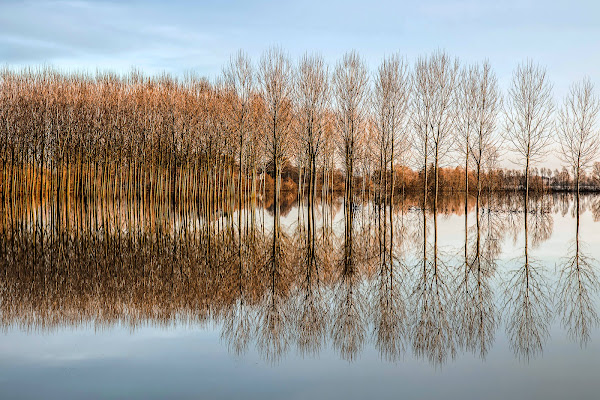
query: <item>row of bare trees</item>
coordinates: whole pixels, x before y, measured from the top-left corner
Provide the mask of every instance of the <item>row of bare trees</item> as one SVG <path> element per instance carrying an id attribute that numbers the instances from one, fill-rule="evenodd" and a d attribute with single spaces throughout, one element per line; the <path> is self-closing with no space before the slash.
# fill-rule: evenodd
<path id="1" fill-rule="evenodd" d="M 295 65 L 281 48 L 275 47 L 264 52 L 256 66 L 242 50 L 232 57 L 214 83 L 190 75 L 178 80 L 167 76 L 148 78 L 135 71 L 125 76 L 65 74 L 49 69 L 15 71 L 5 68 L 0 74 L 0 133 L 2 172 L 0 179 L 2 196 L 67 197 L 158 198 L 175 204 L 196 197 L 206 210 L 243 208 L 270 194 L 277 212 L 284 169 L 291 159 L 298 172 L 295 178 L 300 196 L 306 194 L 313 202 L 320 185 L 323 196 L 335 187 L 336 169 L 343 169 L 344 200 L 348 206 L 355 201 L 356 191 L 362 186 L 362 194 L 385 204 L 393 204 L 393 197 L 407 165 L 422 172 L 423 202 L 438 202 L 441 166 L 463 165 L 465 192 L 469 192 L 469 175 L 474 173 L 476 192 L 481 193 L 485 177 L 498 168 L 501 158 L 512 154 L 517 165 L 525 170 L 522 188 L 528 199 L 532 170 L 555 147 L 574 176 L 574 190 L 579 190 L 581 178 L 597 158 L 600 140 L 596 121 L 600 103 L 589 79 L 573 84 L 561 107 L 555 110 L 551 85 L 544 68 L 528 60 L 516 68 L 506 96 L 502 96 L 495 73 L 488 61 L 462 67 L 457 59 L 440 50 L 417 59 L 413 66 L 397 53 L 386 57 L 372 76 L 358 52 L 347 52 L 330 71 L 320 55 L 305 54 Z"/>

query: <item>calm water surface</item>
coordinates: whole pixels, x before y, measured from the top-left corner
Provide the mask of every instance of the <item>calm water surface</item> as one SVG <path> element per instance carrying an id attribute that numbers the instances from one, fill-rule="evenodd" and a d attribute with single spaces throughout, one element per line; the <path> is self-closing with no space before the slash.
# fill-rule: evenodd
<path id="1" fill-rule="evenodd" d="M 243 212 L 241 230 L 238 215 L 216 215 L 212 221 L 203 221 L 190 209 L 165 210 L 156 205 L 106 204 L 46 204 L 33 207 L 3 206 L 0 236 L 0 326 L 0 398 L 363 398 L 474 398 L 595 399 L 600 397 L 600 336 L 597 322 L 600 227 L 600 197 L 583 196 L 578 204 L 571 196 L 549 196 L 533 200 L 526 211 L 520 198 L 485 199 L 477 211 L 475 199 L 469 199 L 466 217 L 462 198 L 446 199 L 437 211 L 423 213 L 418 203 L 400 202 L 391 213 L 371 205 L 357 206 L 347 219 L 339 202 L 310 209 L 293 205 L 283 208 L 282 233 L 274 238 L 271 212 Z"/>

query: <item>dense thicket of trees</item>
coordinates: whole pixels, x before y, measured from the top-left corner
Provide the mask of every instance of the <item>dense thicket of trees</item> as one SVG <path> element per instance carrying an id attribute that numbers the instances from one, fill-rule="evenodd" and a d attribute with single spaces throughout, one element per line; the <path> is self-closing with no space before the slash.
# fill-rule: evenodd
<path id="1" fill-rule="evenodd" d="M 124 201 L 151 198 L 175 204 L 195 200 L 208 219 L 214 209 L 248 209 L 259 200 L 277 206 L 280 191 L 297 190 L 313 197 L 320 191 L 323 197 L 343 188 L 347 205 L 365 198 L 387 203 L 396 191 L 421 191 L 424 200 L 443 191 L 465 191 L 594 190 L 600 188 L 600 164 L 596 161 L 598 145 L 598 101 L 590 80 L 574 85 L 555 117 L 551 86 L 544 68 L 529 61 L 515 68 L 512 84 L 503 101 L 494 72 L 488 62 L 461 67 L 459 61 L 440 51 L 418 59 L 413 65 L 397 54 L 385 59 L 372 76 L 357 52 L 346 53 L 331 71 L 320 56 L 307 54 L 295 65 L 280 47 L 267 50 L 256 66 L 243 51 L 233 56 L 216 82 L 192 76 L 179 79 L 168 76 L 146 77 L 137 71 L 121 76 L 110 74 L 91 75 L 63 73 L 50 69 L 0 70 L 0 191 L 3 198 L 26 196 L 33 198 L 110 198 Z M 537 169 L 554 144 L 566 166 L 561 170 Z M 499 168 L 498 159 L 514 154 L 523 172 Z"/>

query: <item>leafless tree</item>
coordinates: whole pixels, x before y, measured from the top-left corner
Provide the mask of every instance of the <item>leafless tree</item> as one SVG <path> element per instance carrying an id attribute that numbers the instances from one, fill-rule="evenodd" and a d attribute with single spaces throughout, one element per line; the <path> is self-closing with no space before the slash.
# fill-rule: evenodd
<path id="1" fill-rule="evenodd" d="M 376 125 L 376 139 L 380 174 L 379 181 L 380 189 L 383 181 L 383 189 L 384 203 L 387 204 L 387 196 L 389 191 L 388 182 L 388 168 L 391 175 L 389 185 L 392 189 L 390 200 L 393 204 L 394 174 L 394 162 L 406 152 L 408 143 L 406 139 L 406 122 L 408 114 L 410 87 L 408 64 L 405 59 L 396 54 L 384 59 L 378 69 L 375 79 L 373 101 Z"/>
<path id="2" fill-rule="evenodd" d="M 477 182 L 477 210 L 479 210 L 482 186 L 482 173 L 485 167 L 493 165 L 495 156 L 497 157 L 496 151 L 499 146 L 500 139 L 497 134 L 496 127 L 496 121 L 501 101 L 496 77 L 490 66 L 489 62 L 485 61 L 481 67 L 475 67 L 474 74 L 476 84 L 475 101 L 474 135 L 470 148 L 471 157 L 474 164 Z"/>
<path id="3" fill-rule="evenodd" d="M 594 86 L 589 79 L 585 79 L 572 85 L 564 100 L 563 105 L 558 114 L 558 136 L 561 149 L 560 158 L 572 168 L 577 192 L 579 194 L 581 174 L 592 165 L 598 153 L 600 146 L 599 133 L 596 126 L 596 121 L 600 106 L 600 100 L 594 92 Z"/>
<path id="4" fill-rule="evenodd" d="M 505 121 L 506 125 L 504 131 L 505 136 L 513 151 L 517 153 L 519 162 L 525 169 L 525 202 L 529 201 L 529 190 L 530 170 L 533 164 L 539 161 L 548 152 L 553 126 L 552 116 L 554 109 L 552 98 L 552 86 L 548 80 L 545 69 L 529 60 L 517 67 L 513 73 L 512 80 L 508 93 L 505 110 Z"/>
<path id="5" fill-rule="evenodd" d="M 298 104 L 298 114 L 300 134 L 301 151 L 307 155 L 309 167 L 309 199 L 314 200 L 316 189 L 316 180 L 317 160 L 322 150 L 325 134 L 326 114 L 329 103 L 329 82 L 328 71 L 321 56 L 305 54 L 299 62 L 296 83 L 296 92 Z"/>
<path id="6" fill-rule="evenodd" d="M 464 171 L 465 201 L 465 216 L 467 213 L 467 202 L 469 190 L 469 170 L 471 158 L 470 156 L 471 150 L 471 143 L 474 139 L 474 136 L 477 105 L 477 66 L 473 65 L 462 69 L 456 93 L 457 118 L 456 131 L 457 138 L 456 145 L 459 155 L 464 158 Z"/>
<path id="7" fill-rule="evenodd" d="M 267 149 L 273 163 L 275 187 L 273 194 L 275 213 L 274 236 L 279 237 L 279 219 L 280 215 L 279 200 L 281 185 L 281 171 L 282 163 L 288 149 L 293 119 L 293 108 L 292 99 L 293 95 L 292 74 L 292 67 L 288 57 L 281 48 L 273 47 L 265 52 L 261 57 L 258 76 L 261 92 L 265 107 L 265 126 L 267 130 L 264 137 Z"/>
<path id="8" fill-rule="evenodd" d="M 441 51 L 437 51 L 428 58 L 419 58 L 415 66 L 414 81 L 413 116 L 412 120 L 415 137 L 416 150 L 421 159 L 425 173 L 424 186 L 424 191 L 428 191 L 427 165 L 430 160 L 433 164 L 434 172 L 434 209 L 437 205 L 439 182 L 439 169 L 440 163 L 451 148 L 451 142 L 456 124 L 456 101 L 455 90 L 458 83 L 459 64 L 457 59 L 453 59 L 447 54 Z"/>
<path id="9" fill-rule="evenodd" d="M 335 97 L 335 108 L 337 128 L 339 135 L 339 145 L 344 159 L 345 181 L 344 209 L 345 217 L 345 249 L 343 259 L 344 269 L 352 269 L 352 262 L 354 242 L 352 236 L 354 197 L 353 193 L 354 175 L 354 167 L 357 149 L 364 135 L 366 107 L 369 92 L 367 67 L 356 51 L 345 54 L 337 64 L 334 73 L 333 82 Z M 353 271 L 345 271 L 352 275 Z"/>
<path id="10" fill-rule="evenodd" d="M 410 79 L 407 61 L 396 54 L 383 60 L 375 76 L 375 82 L 373 96 L 374 122 L 372 131 L 373 147 L 372 152 L 377 161 L 379 191 L 378 196 L 379 210 L 383 209 L 383 219 L 380 212 L 378 236 L 379 250 L 379 265 L 382 288 L 377 294 L 390 296 L 385 298 L 399 305 L 392 310 L 384 308 L 391 303 L 385 301 L 381 301 L 381 318 L 378 322 L 377 327 L 378 336 L 381 344 L 386 343 L 392 346 L 387 348 L 392 351 L 388 355 L 394 354 L 393 349 L 397 349 L 401 342 L 386 338 L 386 334 L 395 335 L 397 329 L 401 329 L 399 318 L 402 299 L 396 291 L 393 282 L 398 275 L 397 264 L 394 259 L 394 236 L 393 209 L 396 171 L 394 165 L 407 151 L 408 145 L 406 123 L 410 97 Z M 389 222 L 387 216 L 389 206 Z"/>
<path id="11" fill-rule="evenodd" d="M 416 165 L 423 170 L 423 210 L 426 206 L 427 202 L 428 178 L 427 169 L 431 154 L 430 130 L 433 123 L 433 86 L 430 75 L 428 73 L 428 61 L 426 57 L 419 57 L 416 61 L 412 77 L 413 81 L 413 94 L 411 104 L 411 121 L 413 138 L 414 154 L 416 158 Z"/>
<path id="12" fill-rule="evenodd" d="M 241 49 L 236 55 L 232 56 L 223 71 L 224 79 L 227 89 L 231 91 L 233 95 L 231 112 L 230 116 L 233 120 L 232 123 L 237 139 L 238 177 L 239 205 L 241 209 L 242 203 L 242 195 L 243 191 L 242 182 L 242 177 L 245 173 L 242 168 L 246 165 L 244 158 L 245 147 L 251 125 L 251 99 L 254 88 L 254 76 L 250 58 Z M 240 214 L 240 223 L 241 226 L 241 211 Z"/>
<path id="13" fill-rule="evenodd" d="M 324 317 L 315 311 L 322 305 L 322 299 L 319 287 L 319 268 L 322 263 L 322 258 L 317 245 L 319 242 L 316 233 L 316 224 L 315 203 L 317 176 L 317 160 L 321 155 L 325 146 L 326 137 L 327 109 L 329 101 L 329 82 L 328 71 L 321 56 L 305 54 L 301 59 L 298 66 L 296 81 L 296 95 L 298 102 L 298 109 L 297 113 L 299 134 L 299 151 L 307 157 L 309 175 L 308 179 L 309 185 L 306 231 L 301 230 L 303 249 L 300 264 L 305 267 L 303 284 L 304 296 L 298 312 L 299 318 L 298 322 L 303 333 L 300 342 L 302 348 L 308 351 L 316 348 L 324 331 Z M 320 335 L 310 335 L 311 330 L 314 334 L 319 331 Z"/>
<path id="14" fill-rule="evenodd" d="M 357 52 L 353 51 L 345 54 L 337 64 L 334 72 L 333 79 L 337 125 L 340 136 L 340 146 L 344 156 L 345 182 L 345 193 L 346 207 L 350 207 L 350 203 L 353 199 L 353 187 L 355 152 L 364 132 L 364 122 L 366 111 L 366 102 L 369 95 L 367 67 Z"/>

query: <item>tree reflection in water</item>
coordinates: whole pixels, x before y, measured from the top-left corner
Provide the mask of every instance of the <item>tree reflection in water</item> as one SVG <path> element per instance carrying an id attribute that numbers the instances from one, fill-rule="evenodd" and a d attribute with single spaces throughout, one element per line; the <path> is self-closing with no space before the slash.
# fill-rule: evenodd
<path id="1" fill-rule="evenodd" d="M 367 345 L 373 345 L 383 360 L 396 361 L 411 353 L 439 366 L 463 350 L 485 359 L 502 324 L 517 357 L 527 359 L 540 354 L 549 336 L 550 323 L 555 311 L 570 337 L 582 345 L 588 344 L 599 321 L 596 306 L 599 285 L 596 260 L 587 252 L 580 234 L 580 209 L 594 209 L 597 202 L 593 198 L 573 199 L 549 196 L 533 200 L 527 206 L 511 196 L 467 201 L 465 210 L 464 197 L 441 197 L 438 207 L 426 207 L 409 197 L 397 199 L 393 207 L 369 203 L 348 209 L 343 218 L 336 218 L 341 208 L 335 199 L 304 205 L 306 212 L 299 225 L 262 228 L 260 212 L 244 212 L 245 217 L 256 216 L 253 224 L 245 220 L 243 229 L 236 225 L 239 215 L 199 212 L 194 204 L 169 205 L 131 200 L 127 202 L 2 203 L 0 213 L 0 324 L 5 329 L 44 331 L 91 325 L 98 329 L 122 324 L 133 330 L 144 325 L 170 327 L 177 323 L 198 326 L 217 322 L 223 342 L 237 355 L 256 348 L 265 359 L 275 363 L 293 349 L 306 356 L 315 356 L 330 345 L 343 359 L 355 360 Z M 557 283 L 551 287 L 550 268 L 536 257 L 536 250 L 553 235 L 553 213 L 560 214 L 565 202 L 574 205 L 575 237 L 566 257 L 557 264 Z M 464 237 L 447 238 L 440 232 L 441 216 L 459 213 L 464 217 Z M 508 261 L 502 250 L 507 241 L 522 244 L 522 256 Z M 451 239 L 454 252 L 439 243 Z"/>
<path id="2" fill-rule="evenodd" d="M 524 231 L 524 237 L 523 256 L 516 259 L 517 266 L 510 272 L 505 283 L 506 330 L 511 347 L 517 356 L 528 359 L 542 352 L 545 343 L 549 336 L 549 326 L 552 313 L 550 291 L 545 266 L 530 253 L 529 243 L 531 238 L 532 247 L 536 247 L 550 236 L 552 224 L 546 222 L 551 218 L 544 210 L 537 208 L 530 210 L 530 205 L 525 200 L 523 213 Z"/>
<path id="3" fill-rule="evenodd" d="M 557 312 L 561 319 L 562 324 L 568 331 L 569 336 L 584 346 L 589 342 L 591 329 L 598 326 L 599 319 L 594 302 L 600 288 L 600 284 L 596 270 L 597 260 L 585 253 L 586 249 L 585 243 L 580 238 L 580 197 L 577 193 L 573 210 L 575 217 L 575 237 L 570 246 L 567 256 L 561 259 L 558 266 L 559 274 L 558 286 L 556 292 Z"/>
<path id="4" fill-rule="evenodd" d="M 457 341 L 461 347 L 485 358 L 494 340 L 499 321 L 498 311 L 495 302 L 493 286 L 491 282 L 498 270 L 497 260 L 501 252 L 501 236 L 504 229 L 502 214 L 490 209 L 481 209 L 478 201 L 474 210 L 475 224 L 469 227 L 468 214 L 465 214 L 465 233 L 464 264 L 457 280 L 458 286 L 455 292 L 453 314 L 455 321 L 455 329 Z"/>

